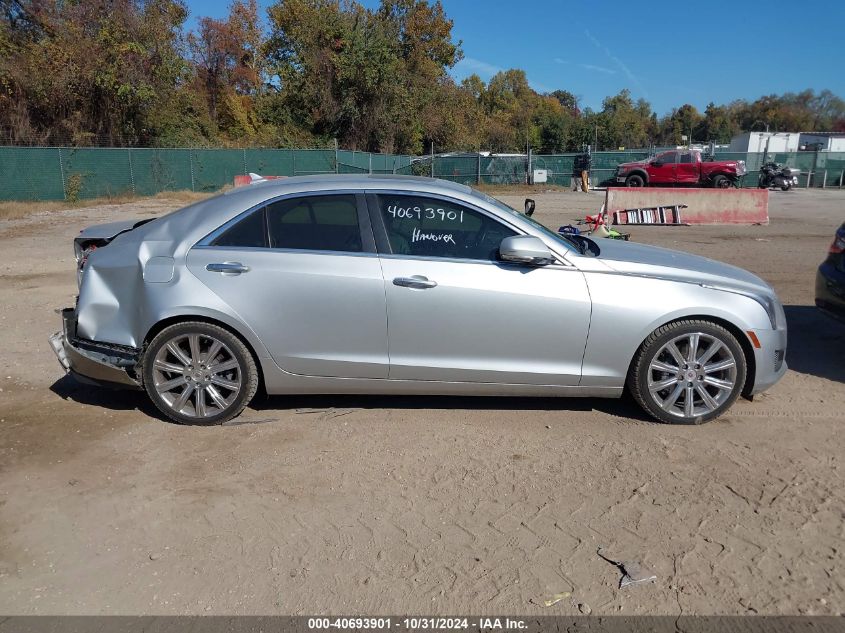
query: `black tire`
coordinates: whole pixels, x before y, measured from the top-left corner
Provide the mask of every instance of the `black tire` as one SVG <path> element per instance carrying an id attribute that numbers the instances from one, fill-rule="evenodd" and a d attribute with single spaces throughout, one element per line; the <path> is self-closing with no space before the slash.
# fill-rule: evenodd
<path id="1" fill-rule="evenodd" d="M 255 361 L 249 350 L 239 338 L 224 328 L 204 322 L 189 321 L 169 326 L 154 337 L 145 351 L 142 367 L 143 384 L 150 399 L 157 409 L 168 418 L 180 424 L 203 425 L 221 424 L 239 415 L 252 399 L 257 391 L 259 379 Z M 173 408 L 179 400 L 170 403 L 167 398 L 179 394 L 171 390 L 159 393 L 165 382 L 179 381 L 179 371 L 162 370 L 156 363 L 160 353 L 171 356 L 170 364 L 164 359 L 162 363 L 176 369 L 179 364 L 171 351 L 162 349 L 169 343 L 186 339 L 190 340 L 193 335 L 197 336 L 197 350 L 203 364 L 197 367 L 197 373 L 214 370 L 211 363 L 218 359 L 226 359 L 225 365 L 237 365 L 212 375 L 211 381 L 199 382 L 204 376 L 195 376 L 193 371 L 185 371 L 185 391 L 191 383 L 192 393 L 178 411 Z M 214 359 L 207 358 L 215 341 L 221 344 L 220 350 Z M 211 394 L 212 388 L 225 406 L 220 406 Z M 237 391 L 228 388 L 222 384 L 238 385 Z M 190 370 L 194 369 L 194 362 L 191 356 L 190 361 Z M 213 382 L 217 375 L 222 382 Z M 206 357 L 202 358 L 204 345 Z M 198 396 L 202 399 L 202 403 L 196 401 Z M 192 353 L 181 346 L 182 351 Z M 172 389 L 178 389 L 180 384 Z"/>
<path id="2" fill-rule="evenodd" d="M 646 412 L 660 422 L 672 424 L 703 424 L 718 417 L 732 405 L 740 394 L 745 382 L 747 370 L 747 362 L 741 346 L 734 335 L 722 326 L 703 320 L 682 320 L 662 326 L 651 333 L 642 344 L 633 359 L 627 381 L 628 389 L 639 404 Z M 700 355 L 696 352 L 697 358 L 705 358 L 715 340 L 725 347 L 706 360 L 701 367 L 693 362 L 688 366 L 679 362 L 677 375 L 651 367 L 653 362 L 663 365 L 672 365 L 664 359 L 671 357 L 664 346 L 696 334 L 696 343 L 710 341 L 707 348 Z M 734 360 L 734 366 L 721 370 L 713 370 L 713 376 L 691 377 L 693 373 L 700 375 L 705 375 L 705 367 L 714 367 L 729 362 Z M 685 360 L 689 359 L 690 344 L 685 348 L 675 343 L 675 348 Z M 653 391 L 657 386 L 675 379 L 674 383 L 669 384 L 663 389 Z M 673 406 L 680 401 L 683 395 L 684 412 Z M 706 392 L 712 401 L 713 407 L 705 401 L 701 391 Z M 703 381 L 713 379 L 724 384 L 719 387 Z M 691 409 L 686 409 L 686 401 L 691 393 Z M 659 375 L 659 379 L 654 380 L 653 372 Z M 708 362 L 714 357 L 718 362 Z M 732 383 L 730 390 L 725 386 Z"/>
<path id="3" fill-rule="evenodd" d="M 729 188 L 733 185 L 730 180 L 727 176 L 719 174 L 714 177 L 712 181 L 712 186 L 715 188 L 725 189 Z"/>
<path id="4" fill-rule="evenodd" d="M 786 183 L 781 186 L 781 190 L 784 191 L 789 191 L 791 187 L 791 184 L 787 183 Z"/>
<path id="5" fill-rule="evenodd" d="M 645 187 L 645 180 L 641 175 L 637 174 L 632 174 L 626 178 L 625 185 L 628 187 Z"/>

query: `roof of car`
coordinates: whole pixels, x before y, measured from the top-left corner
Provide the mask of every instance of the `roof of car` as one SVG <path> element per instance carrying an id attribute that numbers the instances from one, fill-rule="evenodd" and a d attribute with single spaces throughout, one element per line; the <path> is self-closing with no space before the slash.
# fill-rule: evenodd
<path id="1" fill-rule="evenodd" d="M 334 191 L 365 190 L 393 190 L 438 194 L 468 201 L 478 197 L 470 187 L 449 181 L 422 177 L 401 175 L 337 174 L 299 176 L 265 181 L 234 188 L 221 195 L 205 199 L 161 217 L 158 221 L 149 223 L 143 234 L 156 235 L 155 239 L 166 240 L 173 236 L 186 236 L 185 240 L 197 239 L 240 213 L 265 202 L 288 194 L 329 193 Z"/>
<path id="2" fill-rule="evenodd" d="M 326 189 L 334 185 L 338 188 L 377 188 L 392 187 L 413 189 L 417 188 L 432 189 L 443 189 L 467 194 L 472 191 L 468 186 L 446 180 L 421 176 L 385 174 L 317 174 L 281 178 L 259 182 L 230 190 L 226 195 L 230 195 L 249 190 L 255 190 L 259 188 L 263 190 L 301 190 L 306 189 L 305 185 L 313 185 L 318 189 Z"/>

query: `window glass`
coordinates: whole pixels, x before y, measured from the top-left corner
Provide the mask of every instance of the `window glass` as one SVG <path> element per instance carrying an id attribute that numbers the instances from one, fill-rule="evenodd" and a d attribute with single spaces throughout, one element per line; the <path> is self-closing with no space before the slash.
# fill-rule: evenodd
<path id="1" fill-rule="evenodd" d="M 212 242 L 211 246 L 228 247 L 266 247 L 266 235 L 264 223 L 264 214 L 262 208 L 251 213 L 237 222 L 222 233 Z"/>
<path id="2" fill-rule="evenodd" d="M 689 164 L 693 163 L 692 155 L 691 152 L 683 152 L 680 156 L 680 163 L 683 164 Z"/>
<path id="3" fill-rule="evenodd" d="M 267 221 L 271 248 L 359 252 L 363 251 L 355 195 L 326 195 L 324 196 L 298 197 L 273 203 L 267 207 Z"/>
<path id="4" fill-rule="evenodd" d="M 432 198 L 417 196 L 387 194 L 378 196 L 380 210 L 384 221 L 392 253 L 416 256 L 490 260 L 496 260 L 500 242 L 506 237 L 518 234 L 500 222 L 480 213 L 460 205 Z"/>
<path id="5" fill-rule="evenodd" d="M 668 152 L 657 157 L 656 159 L 665 164 L 673 164 L 677 162 L 677 158 L 678 152 Z"/>

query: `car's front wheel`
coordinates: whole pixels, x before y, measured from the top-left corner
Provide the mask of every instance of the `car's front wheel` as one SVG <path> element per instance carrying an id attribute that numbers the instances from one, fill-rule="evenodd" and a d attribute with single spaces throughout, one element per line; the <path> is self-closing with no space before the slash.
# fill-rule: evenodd
<path id="1" fill-rule="evenodd" d="M 625 182 L 627 187 L 645 187 L 645 180 L 641 175 L 637 174 L 633 174 L 628 176 Z"/>
<path id="2" fill-rule="evenodd" d="M 713 188 L 725 189 L 729 188 L 733 186 L 733 182 L 726 176 L 722 175 L 716 175 L 713 180 Z"/>
<path id="3" fill-rule="evenodd" d="M 665 325 L 654 331 L 643 343 L 634 358 L 628 378 L 628 386 L 635 399 L 651 415 L 661 422 L 680 424 L 702 424 L 718 417 L 733 404 L 739 395 L 745 382 L 747 366 L 742 348 L 732 333 L 718 324 L 700 320 L 684 320 Z"/>
<path id="4" fill-rule="evenodd" d="M 255 395 L 258 383 L 258 372 L 252 355 L 240 339 L 224 328 L 204 322 L 184 322 L 167 327 L 154 337 L 146 350 L 143 365 L 143 384 L 154 405 L 167 417 L 181 424 L 220 424 L 238 415 Z"/>

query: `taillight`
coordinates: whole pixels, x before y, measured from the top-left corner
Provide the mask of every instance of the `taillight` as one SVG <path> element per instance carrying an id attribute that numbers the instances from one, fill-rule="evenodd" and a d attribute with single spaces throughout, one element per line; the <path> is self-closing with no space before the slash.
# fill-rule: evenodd
<path id="1" fill-rule="evenodd" d="M 83 269 L 86 262 L 91 253 L 97 249 L 97 245 L 89 245 L 83 252 L 82 250 L 81 256 L 79 260 L 79 270 Z"/>
<path id="2" fill-rule="evenodd" d="M 829 252 L 831 254 L 836 254 L 841 253 L 845 251 L 845 230 L 840 229 L 835 236 L 834 240 L 830 247 Z"/>

